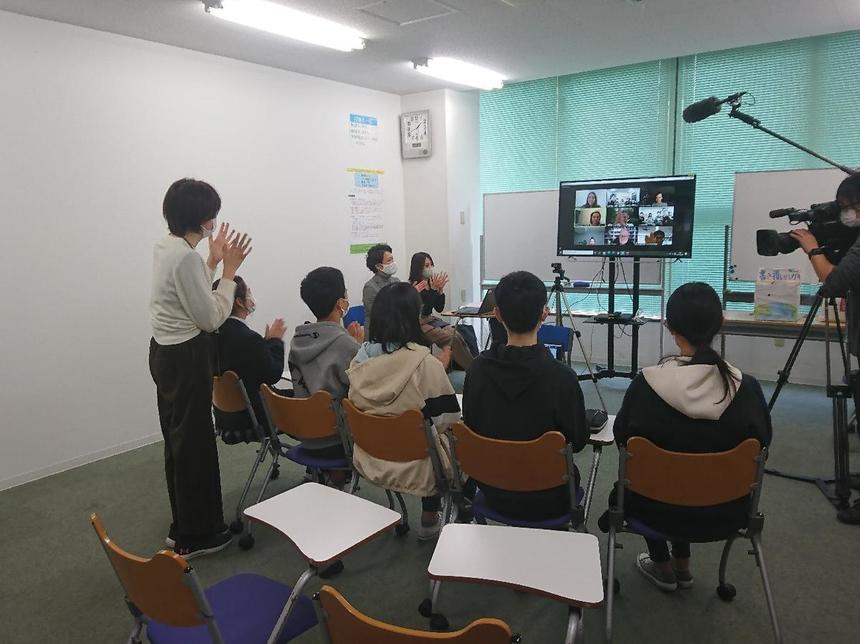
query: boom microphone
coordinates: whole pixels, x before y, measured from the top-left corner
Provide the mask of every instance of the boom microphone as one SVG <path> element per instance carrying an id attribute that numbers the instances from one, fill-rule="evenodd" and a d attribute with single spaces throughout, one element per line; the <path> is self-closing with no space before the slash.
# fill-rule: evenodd
<path id="1" fill-rule="evenodd" d="M 722 104 L 734 102 L 749 92 L 739 92 L 721 100 L 714 96 L 704 99 L 692 104 L 685 108 L 682 114 L 683 120 L 688 123 L 694 123 L 720 112 Z"/>

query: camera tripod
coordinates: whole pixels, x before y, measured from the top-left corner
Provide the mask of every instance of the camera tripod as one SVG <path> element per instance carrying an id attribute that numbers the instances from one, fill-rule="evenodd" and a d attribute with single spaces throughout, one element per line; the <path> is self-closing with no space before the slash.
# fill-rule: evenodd
<path id="1" fill-rule="evenodd" d="M 565 272 L 563 268 L 554 266 L 553 272 L 555 273 L 554 283 L 550 290 L 555 300 L 555 311 L 556 325 L 560 327 L 564 327 L 562 309 L 566 313 L 571 327 L 572 332 L 577 341 L 590 377 L 590 379 L 593 383 L 604 413 L 608 413 L 607 408 L 598 384 L 598 378 L 593 369 L 589 358 L 585 351 L 580 332 L 576 326 L 575 319 L 565 297 L 563 295 L 564 291 L 563 282 L 569 282 L 569 279 L 565 277 Z"/>
<path id="2" fill-rule="evenodd" d="M 848 401 L 853 397 L 852 376 L 850 370 L 850 360 L 845 344 L 837 306 L 834 298 L 829 297 L 825 307 L 825 353 L 827 386 L 825 395 L 832 400 L 832 411 L 834 454 L 834 475 L 832 479 L 828 478 L 798 475 L 771 469 L 764 470 L 769 474 L 799 481 L 814 483 L 831 503 L 838 509 L 848 508 L 852 487 L 860 489 L 860 475 L 851 473 L 849 467 L 849 450 L 848 437 L 850 425 L 856 422 L 856 416 L 850 419 L 848 415 Z M 772 410 L 783 387 L 787 383 L 802 346 L 812 326 L 825 297 L 819 292 L 811 306 L 797 339 L 782 370 L 778 372 L 777 383 L 767 407 Z M 844 380 L 849 384 L 833 384 L 831 378 L 830 333 L 830 314 L 831 309 L 833 314 L 843 370 Z"/>

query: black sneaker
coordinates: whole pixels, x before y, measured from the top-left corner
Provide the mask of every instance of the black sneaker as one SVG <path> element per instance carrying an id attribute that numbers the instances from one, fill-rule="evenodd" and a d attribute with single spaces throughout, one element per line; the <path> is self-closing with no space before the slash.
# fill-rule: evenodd
<path id="1" fill-rule="evenodd" d="M 210 538 L 196 541 L 187 544 L 177 543 L 173 551 L 187 560 L 197 557 L 216 553 L 226 549 L 232 542 L 232 533 L 219 533 Z"/>
<path id="2" fill-rule="evenodd" d="M 837 511 L 837 518 L 840 522 L 851 525 L 860 525 L 860 498 L 850 507 Z"/>

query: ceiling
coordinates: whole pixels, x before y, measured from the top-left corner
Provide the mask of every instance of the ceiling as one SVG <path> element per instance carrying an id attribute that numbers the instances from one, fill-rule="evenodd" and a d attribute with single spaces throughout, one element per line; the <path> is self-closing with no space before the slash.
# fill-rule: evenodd
<path id="1" fill-rule="evenodd" d="M 583 0 L 275 0 L 282 3 L 359 29 L 369 38 L 364 51 L 344 53 L 296 42 L 205 16 L 201 0 L 0 0 L 1 9 L 271 66 L 399 94 L 443 88 L 445 83 L 415 72 L 407 62 L 419 57 L 450 56 L 485 66 L 518 81 L 786 39 L 860 29 L 860 0 Z"/>

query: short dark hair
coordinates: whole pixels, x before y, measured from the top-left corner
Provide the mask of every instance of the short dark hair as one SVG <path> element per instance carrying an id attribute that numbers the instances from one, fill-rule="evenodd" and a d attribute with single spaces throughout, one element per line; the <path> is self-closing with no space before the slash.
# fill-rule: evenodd
<path id="1" fill-rule="evenodd" d="M 310 271 L 300 284 L 300 297 L 318 319 L 326 317 L 332 312 L 338 300 L 344 298 L 346 294 L 346 288 L 343 275 L 339 269 L 331 267 L 320 267 Z"/>
<path id="2" fill-rule="evenodd" d="M 231 312 L 236 312 L 236 300 L 244 300 L 247 296 L 247 289 L 248 291 L 247 283 L 239 276 L 235 274 L 233 280 L 236 285 L 234 295 L 233 308 Z M 212 284 L 212 291 L 217 290 L 221 280 L 219 278 Z"/>
<path id="3" fill-rule="evenodd" d="M 366 265 L 369 270 L 374 273 L 377 273 L 376 264 L 382 264 L 385 252 L 392 252 L 392 248 L 386 244 L 376 244 L 369 249 L 366 256 Z"/>
<path id="4" fill-rule="evenodd" d="M 172 234 L 178 236 L 183 236 L 190 232 L 198 232 L 203 223 L 216 217 L 221 207 L 221 199 L 216 190 L 206 182 L 188 178 L 184 178 L 173 183 L 166 192 L 163 203 L 163 215 Z"/>
<path id="5" fill-rule="evenodd" d="M 656 236 L 659 236 L 665 239 L 665 232 L 661 230 L 657 229 L 653 234 Z"/>
<path id="6" fill-rule="evenodd" d="M 838 187 L 836 195 L 836 199 L 840 204 L 853 205 L 860 204 L 860 175 L 851 175 L 843 180 Z"/>
<path id="7" fill-rule="evenodd" d="M 431 256 L 425 252 L 417 252 L 411 257 L 410 270 L 408 281 L 411 283 L 419 282 L 424 280 L 423 273 L 424 265 L 427 258 L 432 264 L 436 265 Z"/>
<path id="8" fill-rule="evenodd" d="M 515 333 L 526 333 L 535 329 L 540 322 L 541 315 L 546 305 L 547 297 L 546 287 L 538 277 L 528 271 L 517 271 L 505 275 L 499 282 L 494 291 L 496 305 L 506 328 Z"/>
<path id="9" fill-rule="evenodd" d="M 388 345 L 392 344 L 403 346 L 410 342 L 426 345 L 419 319 L 422 303 L 421 297 L 413 286 L 406 282 L 391 283 L 381 289 L 377 295 L 372 308 L 370 324 L 370 342 L 381 343 L 384 352 L 390 353 Z"/>

